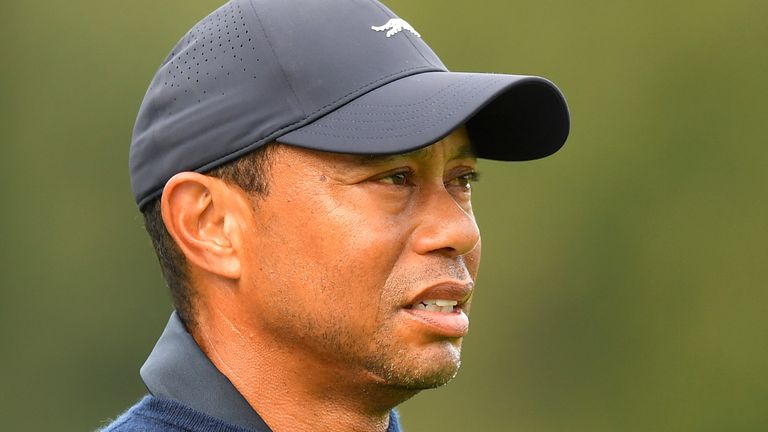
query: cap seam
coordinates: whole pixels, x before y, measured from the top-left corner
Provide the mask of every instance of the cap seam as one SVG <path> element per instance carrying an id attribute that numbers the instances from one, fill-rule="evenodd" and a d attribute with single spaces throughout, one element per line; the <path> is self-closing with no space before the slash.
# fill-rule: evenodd
<path id="1" fill-rule="evenodd" d="M 301 113 L 306 115 L 301 105 L 300 100 L 294 89 L 290 80 L 270 39 L 269 34 L 260 17 L 252 0 L 247 1 L 251 7 L 268 44 L 272 53 L 285 81 L 293 96 L 295 102 L 295 106 Z"/>
<path id="2" fill-rule="evenodd" d="M 468 76 L 446 87 L 441 89 L 423 100 L 419 102 L 404 104 L 361 104 L 355 105 L 355 107 L 366 108 L 404 108 L 419 107 L 429 103 L 434 99 L 449 91 L 455 94 L 455 88 L 463 85 L 471 78 Z M 395 114 L 394 112 L 390 113 L 381 113 L 383 112 L 369 113 L 350 113 L 357 116 L 374 116 Z M 418 109 L 411 109 L 406 111 L 398 110 L 396 114 L 407 114 L 419 111 Z M 343 106 L 340 111 L 344 110 Z"/>

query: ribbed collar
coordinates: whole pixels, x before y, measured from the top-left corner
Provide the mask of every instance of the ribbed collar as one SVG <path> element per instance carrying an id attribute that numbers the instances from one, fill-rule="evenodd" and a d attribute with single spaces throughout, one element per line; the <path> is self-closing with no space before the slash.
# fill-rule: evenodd
<path id="1" fill-rule="evenodd" d="M 243 397 L 229 380 L 210 361 L 187 331 L 174 310 L 164 331 L 140 371 L 141 377 L 151 394 L 155 397 L 174 400 L 207 414 L 232 424 L 250 429 L 255 432 L 272 432 L 265 422 Z M 390 413 L 390 420 L 387 432 L 400 432 L 398 417 L 393 409 Z"/>

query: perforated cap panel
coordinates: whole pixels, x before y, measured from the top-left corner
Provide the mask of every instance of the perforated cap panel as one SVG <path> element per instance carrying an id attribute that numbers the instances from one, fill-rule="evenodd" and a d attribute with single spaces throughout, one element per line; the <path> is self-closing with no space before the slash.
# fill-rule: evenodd
<path id="1" fill-rule="evenodd" d="M 195 103 L 201 103 L 203 98 L 216 95 L 208 92 L 220 93 L 220 96 L 226 96 L 227 91 L 231 91 L 229 84 L 233 82 L 245 82 L 249 79 L 259 79 L 262 72 L 259 67 L 260 59 L 255 56 L 256 47 L 253 41 L 253 34 L 248 30 L 241 5 L 233 3 L 228 3 L 204 19 L 187 34 L 179 52 L 172 51 L 166 61 L 168 66 L 163 68 L 160 76 L 163 86 L 176 87 L 184 91 L 173 98 L 178 106 L 185 107 Z M 225 62 L 219 57 L 232 57 L 232 61 Z M 168 116 L 173 114 L 173 107 L 169 105 Z M 155 80 L 150 90 L 161 81 Z M 239 62 L 242 68 L 232 68 Z M 244 62 L 247 56 L 250 62 Z"/>

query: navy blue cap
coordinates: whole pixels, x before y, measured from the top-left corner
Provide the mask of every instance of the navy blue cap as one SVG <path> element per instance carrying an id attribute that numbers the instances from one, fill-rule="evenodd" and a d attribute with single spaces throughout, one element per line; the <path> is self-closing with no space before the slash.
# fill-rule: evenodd
<path id="1" fill-rule="evenodd" d="M 564 144 L 570 127 L 566 101 L 555 85 L 541 77 L 449 72 L 415 29 L 376 0 L 231 0 L 195 25 L 176 45 L 157 72 L 143 100 L 133 132 L 129 160 L 132 188 L 140 208 L 161 194 L 166 181 L 180 171 L 206 172 L 273 141 L 324 151 L 357 154 L 389 154 L 406 152 L 435 143 L 464 122 L 478 157 L 501 160 L 531 160 L 552 154 Z"/>

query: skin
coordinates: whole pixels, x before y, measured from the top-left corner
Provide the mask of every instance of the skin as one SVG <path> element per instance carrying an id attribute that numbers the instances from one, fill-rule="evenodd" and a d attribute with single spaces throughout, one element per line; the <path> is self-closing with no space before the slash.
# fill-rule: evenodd
<path id="1" fill-rule="evenodd" d="M 268 196 L 258 199 L 218 179 L 191 172 L 177 174 L 166 185 L 162 199 L 162 212 L 167 228 L 188 259 L 199 323 L 191 333 L 202 349 L 274 431 L 385 431 L 390 409 L 422 390 L 447 383 L 459 369 L 462 338 L 437 330 L 409 312 L 410 302 L 424 291 L 436 286 L 461 286 L 466 292 L 462 309 L 468 314 L 480 257 L 480 237 L 471 206 L 470 180 L 477 165 L 462 127 L 439 142 L 415 152 L 386 157 L 366 157 L 326 153 L 280 145 L 274 155 Z"/>

